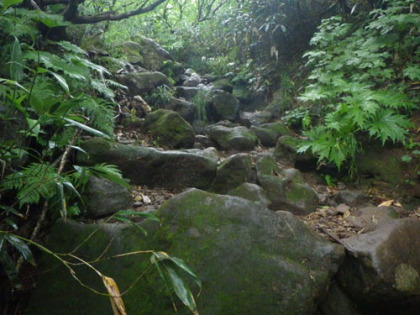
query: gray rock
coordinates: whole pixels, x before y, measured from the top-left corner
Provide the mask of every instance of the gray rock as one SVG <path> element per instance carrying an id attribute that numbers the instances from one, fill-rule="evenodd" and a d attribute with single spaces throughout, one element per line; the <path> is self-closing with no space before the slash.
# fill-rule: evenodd
<path id="1" fill-rule="evenodd" d="M 319 306 L 319 311 L 314 315 L 360 315 L 364 314 L 360 312 L 358 305 L 355 304 L 341 287 L 334 281 L 331 285 L 327 298 L 322 301 Z"/>
<path id="2" fill-rule="evenodd" d="M 245 112 L 241 111 L 240 113 L 240 117 L 241 121 L 248 121 L 250 125 L 255 126 L 259 126 L 270 122 L 272 118 L 272 117 L 271 113 L 265 111 Z"/>
<path id="3" fill-rule="evenodd" d="M 334 199 L 337 203 L 344 203 L 352 207 L 356 207 L 365 204 L 369 201 L 369 197 L 368 196 L 365 192 L 358 190 L 353 190 L 345 189 L 347 190 L 342 190 L 338 193 Z"/>
<path id="4" fill-rule="evenodd" d="M 267 154 L 259 157 L 256 164 L 257 178 L 257 182 L 267 193 L 268 197 L 272 203 L 270 207 L 274 210 L 286 210 L 301 215 L 306 215 L 315 211 L 319 203 L 319 199 L 315 191 L 308 185 L 304 183 L 299 171 L 294 169 L 286 170 L 281 170 L 272 156 Z"/>
<path id="5" fill-rule="evenodd" d="M 197 110 L 196 106 L 192 103 L 187 101 L 175 98 L 171 98 L 171 101 L 167 103 L 162 106 L 166 109 L 171 110 L 176 112 L 185 120 L 189 123 L 192 124 L 195 119 L 197 116 Z"/>
<path id="6" fill-rule="evenodd" d="M 141 185 L 146 185 L 150 187 L 175 188 L 183 188 L 192 187 L 208 189 L 216 174 L 217 164 L 213 159 L 198 154 L 179 151 L 160 151 L 154 148 L 126 145 L 108 142 L 98 138 L 93 138 L 82 143 L 81 146 L 89 154 L 89 158 L 84 154 L 78 156 L 78 163 L 93 165 L 99 163 L 107 163 L 116 165 L 121 170 L 124 177 L 130 179 L 132 184 Z"/>
<path id="7" fill-rule="evenodd" d="M 279 138 L 278 139 L 274 152 L 276 159 L 281 160 L 295 161 L 297 154 L 297 146 L 299 141 L 297 138 L 290 136 L 283 136 Z"/>
<path id="8" fill-rule="evenodd" d="M 213 184 L 213 188 L 215 192 L 220 193 L 225 193 L 230 190 L 236 187 L 245 182 L 250 182 L 255 181 L 255 177 L 252 170 L 251 159 L 249 155 L 244 153 L 240 153 L 231 156 L 224 160 L 218 168 L 215 180 Z"/>
<path id="9" fill-rule="evenodd" d="M 143 127 L 145 132 L 149 132 L 157 143 L 168 148 L 192 148 L 194 143 L 195 134 L 192 126 L 177 113 L 169 110 L 159 109 L 147 115 Z"/>
<path id="10" fill-rule="evenodd" d="M 117 76 L 117 81 L 127 86 L 128 90 L 130 96 L 141 95 L 146 94 L 159 86 L 164 85 L 171 87 L 172 85 L 167 77 L 163 73 L 155 71 L 156 72 L 150 72 L 145 72 L 129 73 Z"/>
<path id="11" fill-rule="evenodd" d="M 196 135 L 195 140 L 195 142 L 200 144 L 202 147 L 206 148 L 210 147 L 214 147 L 215 145 L 213 141 L 207 136 L 205 135 Z"/>
<path id="12" fill-rule="evenodd" d="M 232 190 L 231 190 L 227 193 L 228 195 L 235 196 L 250 200 L 251 201 L 259 203 L 266 207 L 269 207 L 271 202 L 268 198 L 264 189 L 257 185 L 252 183 L 244 183 Z"/>
<path id="13" fill-rule="evenodd" d="M 55 224 L 46 246 L 56 252 L 70 252 L 97 229 L 96 233 L 75 253 L 89 261 L 96 259 L 106 250 L 103 258 L 116 254 L 149 249 L 155 249 L 183 259 L 202 281 L 203 291 L 196 301 L 200 314 L 268 314 L 309 315 L 315 312 L 318 301 L 325 296 L 331 276 L 336 272 L 344 254 L 342 248 L 327 241 L 315 233 L 290 213 L 283 212 L 275 213 L 256 203 L 237 197 L 212 194 L 197 190 L 190 190 L 171 199 L 156 212 L 162 222 L 145 222 L 141 224 L 148 232 L 149 237 L 140 236 L 134 227 L 119 225 L 90 225 L 71 222 Z M 83 290 L 66 268 L 51 268 L 58 263 L 52 258 L 47 257 L 42 264 L 43 273 L 40 277 L 28 310 L 28 314 L 112 314 L 108 297 L 94 294 L 88 290 Z M 133 286 L 123 297 L 128 314 L 173 314 L 173 307 L 164 284 L 152 269 Z M 120 259 L 105 260 L 96 266 L 105 275 L 116 280 L 121 291 L 125 291 L 150 265 L 149 255 L 131 255 Z M 90 268 L 74 266 L 77 276 L 90 286 L 104 292 L 102 281 Z M 177 303 L 181 314 L 187 314 L 185 307 Z"/>
<path id="14" fill-rule="evenodd" d="M 200 76 L 196 73 L 192 73 L 188 78 L 183 84 L 184 87 L 196 87 L 200 84 L 201 80 Z"/>
<path id="15" fill-rule="evenodd" d="M 249 129 L 257 136 L 263 146 L 271 147 L 276 146 L 277 140 L 280 136 L 289 135 L 290 133 L 286 125 L 280 122 L 270 123 L 264 124 L 260 126 L 253 126 Z"/>
<path id="16" fill-rule="evenodd" d="M 369 233 L 358 235 L 342 240 L 350 254 L 346 259 L 340 271 L 339 276 L 340 285 L 355 299 L 360 303 L 374 308 L 384 314 L 414 314 L 418 311 L 420 304 L 420 233 L 420 221 L 415 219 L 399 219 L 388 223 Z"/>
<path id="17" fill-rule="evenodd" d="M 169 53 L 153 40 L 149 38 L 142 36 L 136 36 L 135 41 L 130 41 L 124 43 L 118 46 L 122 51 L 126 57 L 127 61 L 133 64 L 139 65 L 144 68 L 153 71 L 160 70 L 164 66 L 166 61 L 173 60 Z"/>
<path id="18" fill-rule="evenodd" d="M 210 126 L 208 132 L 209 136 L 214 143 L 216 143 L 217 147 L 223 150 L 248 151 L 253 150 L 257 143 L 257 139 L 255 135 L 245 127 L 240 126 L 231 128 L 218 125 L 213 125 L 215 126 Z"/>
<path id="19" fill-rule="evenodd" d="M 185 98 L 185 100 L 190 101 L 194 98 L 201 89 L 197 87 L 193 87 L 177 86 L 175 89 L 176 96 L 179 97 Z"/>
<path id="20" fill-rule="evenodd" d="M 362 229 L 366 232 L 375 230 L 376 228 L 381 226 L 387 223 L 395 220 L 399 218 L 398 213 L 391 207 L 365 207 L 357 210 L 358 213 L 357 216 L 350 216 L 345 219 L 350 222 L 354 225 Z"/>
<path id="21" fill-rule="evenodd" d="M 97 218 L 113 214 L 121 210 L 125 210 L 130 208 L 132 202 L 130 193 L 128 189 L 104 178 L 98 178 L 92 175 L 87 185 L 83 195 L 85 202 L 87 211 L 86 215 L 89 217 Z"/>
<path id="22" fill-rule="evenodd" d="M 226 120 L 233 121 L 237 120 L 239 112 L 239 103 L 237 99 L 229 93 L 221 90 L 212 90 L 207 93 L 205 103 L 206 101 L 206 114 L 209 121 L 217 122 L 222 120 Z"/>

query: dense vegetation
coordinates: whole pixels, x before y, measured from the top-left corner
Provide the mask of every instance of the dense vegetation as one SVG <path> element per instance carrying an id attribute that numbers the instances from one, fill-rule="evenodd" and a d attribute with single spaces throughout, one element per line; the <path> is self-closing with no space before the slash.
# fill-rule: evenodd
<path id="1" fill-rule="evenodd" d="M 419 109 L 420 53 L 420 18 L 418 1 L 410 0 L 329 1 L 289 0 L 168 0 L 131 2 L 122 0 L 76 1 L 72 0 L 42 1 L 3 0 L 0 4 L 0 137 L 0 264 L 7 277 L 17 284 L 19 271 L 23 259 L 30 263 L 34 262 L 30 249 L 23 239 L 37 240 L 39 232 L 50 218 L 78 216 L 85 209 L 80 195 L 91 175 L 101 176 L 129 187 L 115 166 L 102 164 L 90 167 L 74 165 L 73 151 L 83 152 L 79 145 L 82 134 L 90 134 L 108 139 L 113 139 L 115 90 L 126 88 L 114 81 L 107 67 L 120 65 L 118 45 L 142 35 L 153 38 L 166 48 L 175 59 L 203 74 L 228 75 L 251 90 L 264 89 L 271 98 L 275 91 L 280 91 L 280 100 L 273 99 L 271 106 L 279 106 L 277 113 L 288 112 L 284 119 L 290 123 L 298 124 L 305 137 L 299 148 L 301 152 L 309 150 L 323 162 L 335 164 L 339 168 L 344 167 L 356 176 L 355 158 L 366 140 L 377 139 L 381 144 L 403 142 L 418 156 L 419 144 L 407 139 L 411 113 Z M 88 50 L 107 50 L 112 55 L 107 60 L 91 61 Z M 170 98 L 171 92 L 162 87 L 155 96 Z"/>

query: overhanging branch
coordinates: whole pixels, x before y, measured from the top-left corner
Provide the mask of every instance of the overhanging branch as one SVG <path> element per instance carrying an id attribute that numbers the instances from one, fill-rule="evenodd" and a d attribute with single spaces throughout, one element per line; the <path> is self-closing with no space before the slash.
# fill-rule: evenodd
<path id="1" fill-rule="evenodd" d="M 117 21 L 129 18 L 130 17 L 146 13 L 154 10 L 158 6 L 163 3 L 168 0 L 156 0 L 148 6 L 145 6 L 148 1 L 144 1 L 140 6 L 133 10 L 124 13 L 120 13 L 113 11 L 109 11 L 105 12 L 95 15 L 89 16 L 85 16 L 79 15 L 78 9 L 78 5 L 85 0 L 57 0 L 60 1 L 66 1 L 68 4 L 68 6 L 64 13 L 65 19 L 75 24 L 92 24 L 97 23 L 103 21 Z"/>

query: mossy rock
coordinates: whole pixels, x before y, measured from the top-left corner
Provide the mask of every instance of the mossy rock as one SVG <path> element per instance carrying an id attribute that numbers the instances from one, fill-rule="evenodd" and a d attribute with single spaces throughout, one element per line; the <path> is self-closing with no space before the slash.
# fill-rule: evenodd
<path id="1" fill-rule="evenodd" d="M 148 221 L 139 224 L 149 232 L 147 237 L 131 226 L 112 224 L 97 224 L 93 225 L 71 222 L 55 224 L 46 246 L 59 253 L 71 251 L 83 242 L 75 253 L 87 262 L 102 257 L 101 263 L 93 263 L 103 274 L 114 279 L 122 292 L 130 289 L 123 297 L 128 314 L 173 314 L 174 310 L 164 283 L 160 280 L 157 272 L 152 268 L 129 288 L 150 265 L 149 254 L 131 255 L 115 259 L 106 259 L 112 255 L 152 249 L 166 252 L 170 255 L 183 259 L 202 281 L 203 291 L 196 300 L 199 313 L 204 315 L 223 314 L 266 314 L 309 315 L 314 313 L 318 302 L 327 292 L 330 279 L 338 269 L 344 254 L 343 249 L 319 236 L 293 215 L 285 212 L 274 213 L 261 205 L 238 197 L 217 195 L 197 190 L 189 190 L 169 200 L 156 213 L 160 218 L 160 223 Z M 41 274 L 27 314 L 113 314 L 108 296 L 96 295 L 80 286 L 71 276 L 69 271 L 52 258 L 45 255 L 41 267 L 45 272 Z M 101 292 L 105 291 L 100 277 L 87 267 L 75 267 L 77 276 L 88 285 Z M 177 301 L 178 314 L 189 314 L 188 310 Z M 198 292 L 197 287 L 190 285 L 194 292 Z"/>
<path id="2" fill-rule="evenodd" d="M 279 122 L 270 123 L 264 124 L 260 126 L 251 126 L 251 130 L 258 138 L 263 146 L 272 147 L 276 145 L 277 139 L 281 136 L 290 135 L 290 131 L 284 123 Z"/>
<path id="3" fill-rule="evenodd" d="M 255 184 L 251 183 L 244 183 L 239 186 L 232 190 L 231 190 L 227 193 L 228 195 L 240 197 L 251 201 L 259 203 L 266 207 L 269 207 L 271 203 L 267 196 L 267 195 L 263 188 Z"/>
<path id="4" fill-rule="evenodd" d="M 209 128 L 208 134 L 213 142 L 222 150 L 248 151 L 253 150 L 256 145 L 258 141 L 256 136 L 249 130 L 245 127 L 241 126 L 235 127 L 227 127 L 220 125 L 214 125 Z"/>
<path id="5" fill-rule="evenodd" d="M 107 163 L 116 165 L 121 170 L 124 177 L 130 179 L 132 184 L 141 185 L 146 185 L 150 187 L 175 188 L 182 188 L 193 187 L 205 189 L 209 188 L 216 175 L 217 163 L 214 159 L 206 156 L 207 155 L 180 151 L 161 151 L 154 148 L 120 144 L 109 142 L 99 138 L 93 138 L 82 143 L 81 146 L 89 155 L 84 154 L 78 155 L 78 163 L 84 165 L 93 165 L 99 163 Z"/>
<path id="6" fill-rule="evenodd" d="M 233 89 L 233 86 L 229 79 L 224 78 L 222 79 L 217 80 L 212 83 L 215 89 L 222 90 L 229 93 L 232 93 Z"/>
<path id="7" fill-rule="evenodd" d="M 130 73 L 117 76 L 117 81 L 127 86 L 130 96 L 142 95 L 146 94 L 150 92 L 154 89 L 162 85 L 167 85 L 165 86 L 171 87 L 172 85 L 168 78 L 163 73 L 155 71 L 153 72 L 145 71 L 147 72 L 142 72 Z"/>
<path id="8" fill-rule="evenodd" d="M 174 149 L 183 148 L 192 148 L 194 143 L 195 135 L 193 127 L 176 112 L 169 110 L 159 109 L 147 115 L 143 127 L 146 132 L 150 132 L 153 138 L 159 145 Z"/>
<path id="9" fill-rule="evenodd" d="M 227 92 L 220 90 L 210 90 L 206 95 L 206 101 L 205 99 L 206 107 L 206 114 L 209 121 L 217 122 L 223 120 L 236 121 L 239 116 L 239 103 L 238 99 L 231 94 Z"/>
<path id="10" fill-rule="evenodd" d="M 319 203 L 319 199 L 315 191 L 308 185 L 304 183 L 299 171 L 294 169 L 290 169 L 284 170 L 280 169 L 272 155 L 264 154 L 259 157 L 256 164 L 257 178 L 257 182 L 267 193 L 267 195 L 271 202 L 271 208 L 274 210 L 283 210 L 290 211 L 296 214 L 302 215 L 306 215 L 316 210 Z"/>
<path id="11" fill-rule="evenodd" d="M 213 190 L 218 193 L 225 193 L 230 190 L 236 187 L 245 182 L 255 181 L 255 177 L 252 168 L 251 159 L 248 154 L 240 153 L 241 154 L 236 154 L 225 159 L 218 168 L 215 180 L 213 184 Z"/>

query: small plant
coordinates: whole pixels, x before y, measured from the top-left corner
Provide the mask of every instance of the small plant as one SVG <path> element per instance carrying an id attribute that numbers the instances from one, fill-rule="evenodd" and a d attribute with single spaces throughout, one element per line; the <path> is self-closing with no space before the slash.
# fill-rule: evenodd
<path id="1" fill-rule="evenodd" d="M 157 87 L 153 92 L 145 97 L 146 102 L 150 104 L 154 109 L 165 108 L 165 104 L 166 105 L 171 102 L 172 99 L 174 95 L 174 90 L 169 87 L 165 85 L 160 85 L 162 86 Z"/>
<path id="2" fill-rule="evenodd" d="M 197 110 L 197 117 L 198 119 L 207 122 L 206 105 L 207 105 L 209 92 L 205 90 L 200 89 L 197 93 L 192 100 L 192 102 L 195 106 Z"/>

